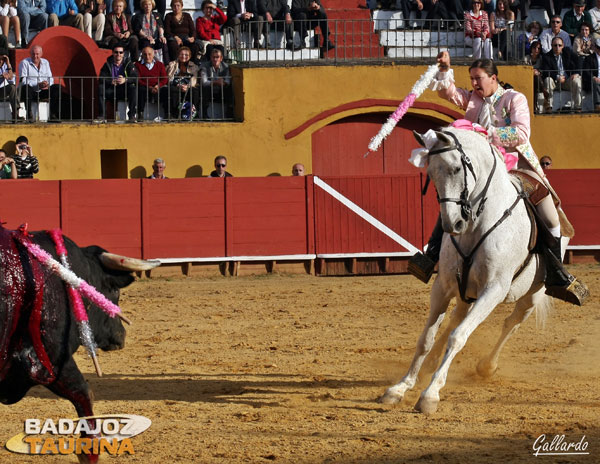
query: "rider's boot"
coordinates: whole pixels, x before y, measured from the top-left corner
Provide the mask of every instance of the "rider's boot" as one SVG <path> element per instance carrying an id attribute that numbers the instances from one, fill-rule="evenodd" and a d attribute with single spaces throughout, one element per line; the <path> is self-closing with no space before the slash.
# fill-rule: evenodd
<path id="1" fill-rule="evenodd" d="M 586 285 L 570 274 L 566 268 L 562 265 L 560 238 L 550 237 L 544 251 L 546 266 L 546 279 L 545 277 L 546 294 L 551 296 L 576 305 L 581 306 L 585 300 L 589 295 L 589 291 Z"/>
<path id="2" fill-rule="evenodd" d="M 438 215 L 438 219 L 428 243 L 427 249 L 425 254 L 418 252 L 409 259 L 407 271 L 425 283 L 428 283 L 434 271 L 435 266 L 439 259 L 441 248 L 443 233 L 441 222 L 441 219 Z"/>

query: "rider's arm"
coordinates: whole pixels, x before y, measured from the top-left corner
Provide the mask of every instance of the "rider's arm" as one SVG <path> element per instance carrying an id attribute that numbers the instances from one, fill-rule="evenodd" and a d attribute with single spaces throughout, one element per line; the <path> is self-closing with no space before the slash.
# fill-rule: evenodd
<path id="1" fill-rule="evenodd" d="M 508 107 L 509 109 L 508 114 L 501 114 L 497 115 L 498 119 L 504 119 L 506 127 L 491 127 L 488 131 L 491 139 L 490 142 L 495 145 L 507 148 L 517 147 L 528 142 L 530 135 L 530 115 L 529 108 L 526 97 L 522 94 L 518 92 L 510 92 L 511 96 L 503 98 L 510 98 Z M 503 105 L 505 109 L 508 106 Z"/>

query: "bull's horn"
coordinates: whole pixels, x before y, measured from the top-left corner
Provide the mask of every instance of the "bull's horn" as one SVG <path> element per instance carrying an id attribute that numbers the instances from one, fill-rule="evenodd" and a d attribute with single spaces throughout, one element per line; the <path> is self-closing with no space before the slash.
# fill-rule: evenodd
<path id="1" fill-rule="evenodd" d="M 130 271 L 145 271 L 150 270 L 160 265 L 160 261 L 151 261 L 138 259 L 105 252 L 100 255 L 100 260 L 105 267 L 115 270 Z"/>

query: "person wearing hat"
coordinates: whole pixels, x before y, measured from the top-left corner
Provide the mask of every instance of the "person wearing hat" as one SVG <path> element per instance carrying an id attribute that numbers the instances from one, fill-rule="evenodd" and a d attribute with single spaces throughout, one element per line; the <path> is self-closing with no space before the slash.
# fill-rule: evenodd
<path id="1" fill-rule="evenodd" d="M 573 8 L 565 13 L 563 20 L 563 25 L 562 29 L 566 31 L 569 34 L 571 42 L 579 32 L 583 23 L 592 24 L 592 19 L 589 12 L 585 11 L 586 4 L 584 0 L 575 0 L 573 3 Z"/>
<path id="2" fill-rule="evenodd" d="M 595 38 L 593 44 L 594 53 L 588 56 L 584 59 L 582 80 L 583 82 L 583 87 L 587 92 L 591 92 L 594 104 L 594 112 L 600 112 L 600 38 Z"/>

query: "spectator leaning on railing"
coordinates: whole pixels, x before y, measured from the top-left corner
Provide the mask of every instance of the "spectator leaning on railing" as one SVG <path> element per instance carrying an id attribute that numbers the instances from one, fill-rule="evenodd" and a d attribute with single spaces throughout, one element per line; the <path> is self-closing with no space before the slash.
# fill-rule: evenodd
<path id="1" fill-rule="evenodd" d="M 102 41 L 105 25 L 106 15 L 105 17 L 106 5 L 103 0 L 97 1 L 99 0 L 77 0 L 78 3 L 79 13 L 83 15 L 84 32 L 91 38 L 98 42 Z"/>
<path id="2" fill-rule="evenodd" d="M 550 28 L 544 30 L 540 36 L 540 41 L 542 45 L 542 49 L 544 53 L 549 53 L 552 49 L 552 42 L 555 37 L 560 37 L 563 42 L 565 47 L 571 47 L 572 43 L 569 34 L 565 31 L 561 29 L 562 25 L 562 18 L 558 15 L 553 15 L 550 20 Z"/>
<path id="3" fill-rule="evenodd" d="M 563 20 L 563 25 L 562 29 L 568 33 L 572 42 L 579 32 L 582 24 L 586 23 L 591 25 L 592 19 L 589 13 L 585 9 L 586 4 L 584 0 L 575 0 L 573 3 L 573 8 L 565 13 Z"/>
<path id="4" fill-rule="evenodd" d="M 79 9 L 74 0 L 47 0 L 48 24 L 51 27 L 62 25 L 75 27 L 84 32 L 83 15 L 77 12 Z"/>
<path id="5" fill-rule="evenodd" d="M 577 55 L 569 48 L 564 46 L 563 40 L 559 37 L 555 37 L 552 41 L 552 50 L 544 55 L 542 61 L 542 72 L 544 89 L 547 93 L 547 97 L 544 106 L 544 112 L 552 112 L 554 91 L 557 90 L 566 90 L 571 92 L 571 99 L 574 106 L 573 110 L 580 111 L 581 109 L 582 98 L 581 91 L 581 78 L 578 59 Z"/>
<path id="6" fill-rule="evenodd" d="M 583 87 L 587 92 L 591 92 L 594 104 L 594 112 L 600 112 L 600 37 L 594 40 L 593 48 L 594 52 L 585 58 L 583 66 Z"/>
<path id="7" fill-rule="evenodd" d="M 538 41 L 534 41 L 531 45 L 529 54 L 525 56 L 524 63 L 531 65 L 533 69 L 534 81 L 534 106 L 537 110 L 538 95 L 541 91 L 544 95 L 544 98 L 547 98 L 547 93 L 544 89 L 541 70 L 542 68 L 542 52 L 541 43 Z"/>
<path id="8" fill-rule="evenodd" d="M 17 6 L 17 12 L 20 20 L 21 28 L 21 44 L 23 48 L 27 47 L 28 34 L 31 28 L 38 30 L 46 29 L 48 24 L 48 15 L 46 11 L 46 0 L 19 0 Z"/>

